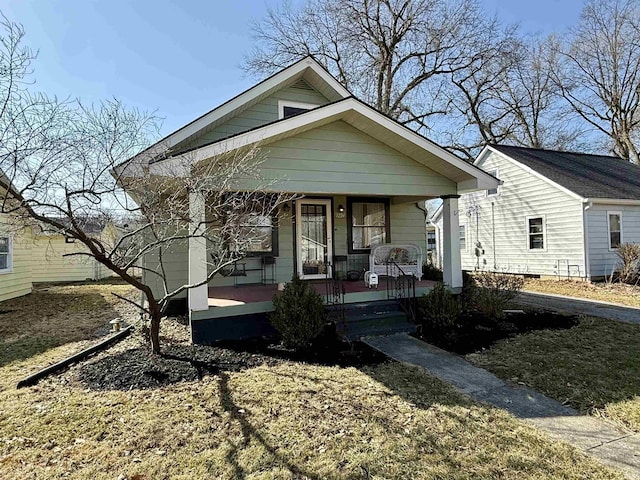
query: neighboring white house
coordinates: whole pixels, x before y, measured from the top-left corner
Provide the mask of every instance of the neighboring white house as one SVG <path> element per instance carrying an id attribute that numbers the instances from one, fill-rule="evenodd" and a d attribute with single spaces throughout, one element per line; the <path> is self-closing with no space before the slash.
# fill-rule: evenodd
<path id="1" fill-rule="evenodd" d="M 34 228 L 29 247 L 31 260 L 31 278 L 34 283 L 64 282 L 75 281 L 98 280 L 113 276 L 115 274 L 98 262 L 93 257 L 83 254 L 89 251 L 84 244 L 66 236 L 61 231 L 44 228 Z M 111 222 L 97 219 L 90 219 L 85 221 L 84 230 L 86 234 L 99 239 L 107 244 L 114 244 L 118 235 L 117 229 Z"/>
<path id="2" fill-rule="evenodd" d="M 640 167 L 615 157 L 507 146 L 492 145 L 485 148 L 473 163 L 502 181 L 501 186 L 496 189 L 462 195 L 459 202 L 460 245 L 463 270 L 487 270 L 544 277 L 595 279 L 610 275 L 618 264 L 617 245 L 621 243 L 640 243 Z M 436 227 L 437 263 L 441 262 L 441 208 L 432 216 L 432 222 Z"/>

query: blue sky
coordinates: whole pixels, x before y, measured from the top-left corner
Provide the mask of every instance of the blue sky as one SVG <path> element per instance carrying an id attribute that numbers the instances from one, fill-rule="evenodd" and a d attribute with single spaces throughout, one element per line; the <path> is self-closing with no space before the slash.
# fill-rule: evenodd
<path id="1" fill-rule="evenodd" d="M 156 111 L 164 120 L 162 133 L 167 134 L 254 84 L 254 80 L 245 77 L 239 66 L 243 55 L 252 45 L 248 20 L 262 18 L 268 6 L 277 6 L 281 0 L 185 0 L 179 1 L 157 0 L 0 0 L 0 9 L 9 19 L 23 24 L 27 34 L 26 43 L 40 52 L 34 66 L 37 86 L 41 91 L 61 97 L 77 97 L 89 102 L 115 96 L 129 106 Z M 583 0 L 483 0 L 488 12 L 495 13 L 506 22 L 519 22 L 526 31 L 554 32 L 576 23 Z"/>

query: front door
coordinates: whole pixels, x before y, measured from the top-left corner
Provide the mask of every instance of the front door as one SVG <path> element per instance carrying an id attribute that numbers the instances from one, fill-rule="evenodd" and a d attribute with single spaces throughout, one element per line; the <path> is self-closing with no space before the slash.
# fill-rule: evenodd
<path id="1" fill-rule="evenodd" d="M 332 232 L 331 199 L 303 199 L 296 202 L 296 222 L 297 256 L 298 276 L 303 279 L 321 279 L 331 274 L 332 250 Z"/>

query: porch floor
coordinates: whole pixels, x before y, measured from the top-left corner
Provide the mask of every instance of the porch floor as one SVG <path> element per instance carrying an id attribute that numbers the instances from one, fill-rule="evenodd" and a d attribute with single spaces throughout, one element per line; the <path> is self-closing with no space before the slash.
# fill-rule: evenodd
<path id="1" fill-rule="evenodd" d="M 246 284 L 248 285 L 212 287 L 208 287 L 208 303 L 209 307 L 225 307 L 241 305 L 253 303 L 271 301 L 274 295 L 277 291 L 277 284 L 267 285 L 253 284 Z M 380 277 L 380 282 L 377 290 L 367 288 L 362 280 L 352 282 L 344 281 L 345 290 L 345 294 L 365 292 L 378 292 L 386 290 L 386 281 L 385 277 Z M 327 296 L 326 285 L 323 280 L 310 282 L 316 291 L 323 296 Z M 436 282 L 429 280 L 421 280 L 416 283 L 416 290 L 421 292 L 426 288 L 432 287 Z"/>

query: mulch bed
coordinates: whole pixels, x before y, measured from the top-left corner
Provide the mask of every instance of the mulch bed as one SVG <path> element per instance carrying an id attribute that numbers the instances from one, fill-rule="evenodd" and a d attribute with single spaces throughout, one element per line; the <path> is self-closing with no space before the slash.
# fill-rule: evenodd
<path id="1" fill-rule="evenodd" d="M 114 390 L 151 389 L 182 382 L 198 381 L 207 376 L 215 376 L 225 372 L 234 372 L 266 365 L 271 366 L 294 362 L 346 367 L 359 367 L 376 364 L 386 361 L 386 357 L 362 344 L 350 344 L 339 341 L 335 333 L 329 330 L 309 349 L 304 351 L 293 351 L 282 346 L 276 338 L 259 338 L 250 340 L 219 342 L 212 346 L 190 344 L 188 328 L 177 320 L 167 319 L 162 322 L 161 329 L 162 355 L 152 355 L 146 339 L 140 332 L 140 327 L 133 335 L 114 346 L 72 367 L 60 374 L 49 377 L 48 382 L 62 384 L 74 384 L 94 390 Z"/>
<path id="2" fill-rule="evenodd" d="M 460 317 L 452 329 L 432 330 L 424 330 L 417 336 L 421 339 L 446 350 L 463 355 L 479 351 L 489 347 L 497 341 L 535 330 L 550 329 L 566 329 L 576 326 L 579 322 L 578 317 L 543 311 L 529 311 L 522 313 L 510 313 L 502 320 L 497 321 L 492 318 L 488 318 L 478 313 L 469 313 Z"/>

